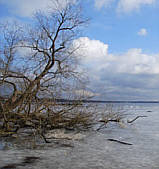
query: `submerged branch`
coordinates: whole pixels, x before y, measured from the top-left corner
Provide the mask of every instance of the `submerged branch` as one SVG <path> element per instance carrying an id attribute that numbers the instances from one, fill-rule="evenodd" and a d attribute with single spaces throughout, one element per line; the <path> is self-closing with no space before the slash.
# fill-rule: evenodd
<path id="1" fill-rule="evenodd" d="M 108 141 L 112 141 L 123 144 L 128 145 L 133 145 L 133 144 L 121 141 L 114 139 L 107 139 Z"/>
<path id="2" fill-rule="evenodd" d="M 139 118 L 146 117 L 148 116 L 138 116 L 136 117 L 132 120 L 127 120 L 127 123 L 131 123 L 137 120 Z"/>

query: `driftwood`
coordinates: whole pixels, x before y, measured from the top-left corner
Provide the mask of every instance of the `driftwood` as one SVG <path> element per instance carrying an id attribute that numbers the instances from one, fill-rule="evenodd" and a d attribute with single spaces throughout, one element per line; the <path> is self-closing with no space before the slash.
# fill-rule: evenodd
<path id="1" fill-rule="evenodd" d="M 139 118 L 146 117 L 148 116 L 138 116 L 136 117 L 132 120 L 127 120 L 127 123 L 131 123 L 138 119 Z"/>
<path id="2" fill-rule="evenodd" d="M 105 125 L 110 122 L 116 122 L 117 123 L 121 120 L 117 119 L 112 119 L 108 120 L 100 120 L 97 122 L 104 123 L 95 131 L 98 131 L 107 126 Z"/>
<path id="3" fill-rule="evenodd" d="M 122 144 L 129 145 L 133 145 L 133 144 L 121 141 L 114 139 L 107 139 L 108 141 L 112 141 Z"/>
<path id="4" fill-rule="evenodd" d="M 96 131 L 98 131 L 107 126 L 106 125 L 105 123 L 101 125 Z"/>
<path id="5" fill-rule="evenodd" d="M 99 122 L 107 123 L 110 122 L 119 122 L 121 120 L 117 119 L 112 119 L 108 120 L 99 120 Z"/>

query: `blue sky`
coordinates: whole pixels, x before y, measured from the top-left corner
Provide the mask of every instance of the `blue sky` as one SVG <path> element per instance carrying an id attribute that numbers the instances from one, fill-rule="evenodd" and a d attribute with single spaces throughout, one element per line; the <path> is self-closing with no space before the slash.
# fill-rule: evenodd
<path id="1" fill-rule="evenodd" d="M 159 26 L 159 21 L 158 23 L 159 15 L 159 6 L 155 6 L 155 2 L 149 5 L 143 5 L 141 4 L 139 9 L 134 9 L 133 11 L 129 11 L 125 13 L 120 13 L 115 10 L 117 10 L 117 6 L 112 5 L 107 7 L 103 7 L 100 9 L 95 8 L 94 4 L 89 0 L 87 3 L 87 7 L 90 4 L 91 4 L 90 10 L 87 8 L 85 9 L 88 10 L 88 14 L 92 19 L 90 26 L 88 30 L 87 35 L 91 38 L 101 40 L 102 42 L 110 44 L 110 46 L 109 50 L 112 52 L 123 52 L 128 49 L 131 48 L 141 48 L 146 52 L 152 53 L 155 52 L 159 52 L 158 44 L 159 40 L 159 30 L 158 32 Z M 144 36 L 139 36 L 137 33 L 143 28 L 147 30 L 147 34 Z M 157 5 L 157 0 L 156 3 Z"/>
<path id="2" fill-rule="evenodd" d="M 159 0 L 82 0 L 83 6 L 84 14 L 90 18 L 91 18 L 90 23 L 85 29 L 82 35 L 76 42 L 81 43 L 86 47 L 79 51 L 81 57 L 81 62 L 88 73 L 90 78 L 90 83 L 88 89 L 90 93 L 95 93 L 96 99 L 107 100 L 159 100 Z M 40 9 L 42 10 L 46 10 L 49 3 L 49 0 L 6 0 L 0 0 L 0 19 L 3 23 L 6 19 L 13 20 L 17 20 L 21 22 L 29 22 L 33 11 Z M 62 4 L 64 1 L 60 0 Z"/>

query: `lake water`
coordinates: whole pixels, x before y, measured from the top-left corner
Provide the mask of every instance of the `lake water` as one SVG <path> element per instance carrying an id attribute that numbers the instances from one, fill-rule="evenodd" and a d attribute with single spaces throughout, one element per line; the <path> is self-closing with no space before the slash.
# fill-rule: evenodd
<path id="1" fill-rule="evenodd" d="M 52 169 L 159 169 L 159 104 L 146 104 L 119 104 L 127 115 L 124 120 L 125 121 L 121 126 L 118 124 L 110 124 L 105 128 L 99 131 L 100 132 L 95 131 L 83 132 L 82 134 L 86 136 L 85 138 L 79 141 L 75 141 L 71 142 L 72 147 L 59 146 L 57 147 L 49 145 L 44 147 L 33 150 L 27 149 L 22 149 L 14 147 L 4 149 L 4 143 L 0 144 L 0 168 L 2 169 L 4 165 L 19 163 L 27 156 L 31 156 L 40 157 L 33 164 L 21 165 L 16 166 L 16 168 L 23 169 L 30 169 L 28 168 L 37 169 L 43 169 L 47 168 Z M 138 119 L 129 125 L 126 120 L 131 120 L 140 115 L 147 116 L 147 117 Z M 127 145 L 121 144 L 117 142 L 110 141 L 107 139 L 114 139 L 126 142 L 133 145 Z"/>

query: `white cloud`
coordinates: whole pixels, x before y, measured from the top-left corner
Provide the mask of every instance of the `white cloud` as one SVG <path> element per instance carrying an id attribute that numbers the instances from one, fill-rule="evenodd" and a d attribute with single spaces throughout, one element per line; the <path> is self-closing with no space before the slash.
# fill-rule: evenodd
<path id="1" fill-rule="evenodd" d="M 0 4 L 2 3 L 8 5 L 9 7 L 10 12 L 17 15 L 24 17 L 31 17 L 35 11 L 41 10 L 45 12 L 47 12 L 49 9 L 49 7 L 53 7 L 53 4 L 55 4 L 55 1 L 53 0 L 1 0 L 0 3 Z M 75 0 L 59 0 L 60 3 L 62 7 L 66 5 L 67 2 L 73 2 L 74 4 Z"/>
<path id="2" fill-rule="evenodd" d="M 88 64 L 88 68 L 89 67 L 95 66 L 96 69 L 100 64 L 100 68 L 105 62 L 105 65 L 108 61 L 112 61 L 113 59 L 114 58 L 110 55 L 108 55 L 108 44 L 104 44 L 104 43 L 98 40 L 92 40 L 87 37 L 82 37 L 74 41 L 74 46 L 79 47 L 77 46 L 81 47 L 76 52 L 77 55 L 81 55 L 82 60 L 80 61 L 84 64 Z"/>
<path id="3" fill-rule="evenodd" d="M 38 10 L 47 11 L 50 9 L 47 7 L 53 6 L 53 2 L 55 5 L 55 0 L 0 0 L 0 4 L 2 3 L 7 5 L 9 8 L 10 12 L 17 15 L 25 17 L 31 17 L 34 12 Z M 113 2 L 117 2 L 117 11 L 120 12 L 132 12 L 132 11 L 140 9 L 141 6 L 144 5 L 151 5 L 155 3 L 157 1 L 155 0 L 96 0 L 94 1 L 96 9 L 100 9 L 104 7 L 109 7 Z M 57 0 L 61 3 L 60 7 L 63 7 L 69 2 L 75 3 L 77 1 L 75 0 Z"/>
<path id="4" fill-rule="evenodd" d="M 147 30 L 144 28 L 143 28 L 139 30 L 138 35 L 142 36 L 146 36 L 147 34 Z"/>
<path id="5" fill-rule="evenodd" d="M 135 10 L 139 10 L 142 5 L 150 5 L 154 4 L 156 0 L 120 0 L 118 3 L 117 11 L 119 12 L 123 12 L 126 13 L 131 12 Z"/>
<path id="6" fill-rule="evenodd" d="M 101 9 L 103 7 L 107 7 L 115 0 L 95 0 L 95 6 L 97 9 Z"/>
<path id="7" fill-rule="evenodd" d="M 131 12 L 135 10 L 138 10 L 142 7 L 140 6 L 147 5 L 151 5 L 155 4 L 156 0 L 95 0 L 95 7 L 98 9 L 100 9 L 104 7 L 108 7 L 114 2 L 116 2 L 117 6 L 116 8 L 117 12 L 122 13 L 127 13 Z"/>
<path id="8" fill-rule="evenodd" d="M 142 51 L 142 49 L 136 48 L 132 48 L 121 54 L 114 54 L 108 52 L 108 46 L 109 45 L 97 40 L 92 40 L 87 37 L 81 37 L 74 42 L 74 46 L 79 46 L 80 43 L 82 47 L 77 50 L 77 55 L 81 55 L 81 63 L 83 64 L 84 68 L 87 67 L 87 73 L 89 77 L 90 81 L 90 86 L 96 93 L 100 93 L 100 96 L 95 96 L 99 99 L 108 100 L 116 99 L 123 100 L 131 99 L 129 100 L 148 100 L 155 99 L 159 98 L 159 94 L 157 94 L 159 89 L 158 85 L 159 83 L 159 53 L 155 54 L 147 54 Z"/>
<path id="9" fill-rule="evenodd" d="M 159 74 L 159 54 L 153 55 L 149 55 L 142 52 L 142 49 L 133 48 L 135 49 L 130 49 L 125 53 L 121 55 L 115 56 L 114 57 L 116 58 L 115 62 L 111 65 L 111 69 L 112 69 L 118 73 L 123 73 L 140 74 Z M 116 69 L 113 69 L 113 68 L 115 65 Z"/>
<path id="10" fill-rule="evenodd" d="M 141 49 L 136 48 L 130 49 L 126 52 L 122 54 L 113 54 L 108 52 L 108 44 L 104 44 L 103 42 L 96 40 L 92 40 L 87 37 L 82 37 L 80 38 L 74 42 L 75 46 L 79 46 L 80 43 L 81 47 L 77 52 L 78 55 L 81 55 L 82 60 L 81 62 L 92 72 L 97 72 L 103 69 L 108 71 L 111 72 L 122 73 L 126 73 L 128 72 L 132 74 L 138 74 L 142 73 L 153 74 L 159 74 L 159 54 L 154 54 L 150 55 L 150 54 L 143 53 Z"/>
<path id="11" fill-rule="evenodd" d="M 32 16 L 33 12 L 35 12 L 35 10 L 39 10 L 39 9 L 43 10 L 47 10 L 46 9 L 48 6 L 49 0 L 26 0 L 28 1 L 24 0 L 16 0 L 12 1 L 8 0 L 4 0 L 0 2 L 3 3 L 9 6 L 9 9 L 11 13 L 21 16 L 28 17 Z"/>

